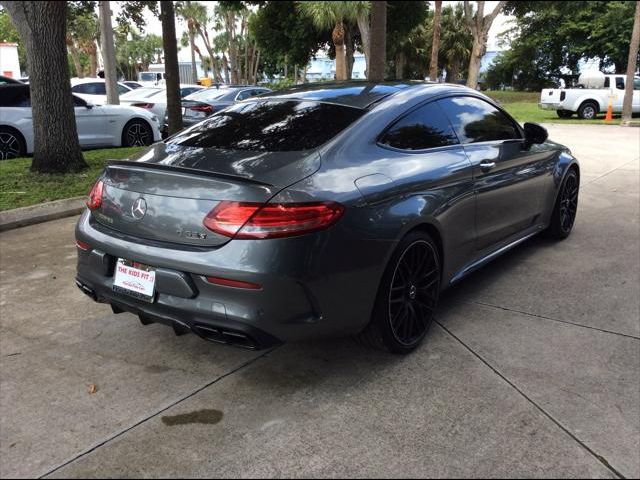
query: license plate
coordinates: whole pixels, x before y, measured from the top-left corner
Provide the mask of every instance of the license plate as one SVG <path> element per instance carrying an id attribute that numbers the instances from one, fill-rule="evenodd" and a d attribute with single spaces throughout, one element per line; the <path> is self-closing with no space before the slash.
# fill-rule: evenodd
<path id="1" fill-rule="evenodd" d="M 155 268 L 136 262 L 125 259 L 119 258 L 116 264 L 114 280 L 112 289 L 116 292 L 124 294 L 149 302 L 153 301 L 155 289 Z"/>

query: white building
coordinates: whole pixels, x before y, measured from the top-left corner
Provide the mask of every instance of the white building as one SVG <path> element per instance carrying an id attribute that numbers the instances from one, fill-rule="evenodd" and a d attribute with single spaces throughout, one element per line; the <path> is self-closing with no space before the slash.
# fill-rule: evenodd
<path id="1" fill-rule="evenodd" d="M 320 54 L 314 59 L 312 59 L 307 69 L 307 81 L 311 82 L 323 80 L 331 80 L 335 78 L 335 60 L 331 59 L 324 54 Z M 355 53 L 352 74 L 352 79 L 364 79 L 366 78 L 365 74 L 366 62 L 363 54 Z"/>
<path id="2" fill-rule="evenodd" d="M 21 78 L 21 73 L 18 52 L 18 43 L 0 43 L 0 75 L 13 78 Z"/>

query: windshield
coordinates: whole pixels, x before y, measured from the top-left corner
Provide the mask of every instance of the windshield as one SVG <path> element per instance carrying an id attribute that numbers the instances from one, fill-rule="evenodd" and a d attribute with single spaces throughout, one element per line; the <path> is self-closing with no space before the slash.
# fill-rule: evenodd
<path id="1" fill-rule="evenodd" d="M 316 148 L 334 137 L 367 111 L 362 109 L 318 102 L 270 99 L 238 103 L 212 116 L 170 139 L 166 143 L 185 146 L 239 150 L 266 151 L 272 152 L 283 151 L 298 151 Z"/>
<path id="2" fill-rule="evenodd" d="M 159 75 L 158 73 L 150 72 L 143 72 L 139 74 L 139 80 L 147 82 L 154 82 L 158 80 L 159 80 Z"/>
<path id="3" fill-rule="evenodd" d="M 208 88 L 191 94 L 183 98 L 187 100 L 206 101 L 210 101 L 218 99 L 229 93 L 229 89 Z"/>

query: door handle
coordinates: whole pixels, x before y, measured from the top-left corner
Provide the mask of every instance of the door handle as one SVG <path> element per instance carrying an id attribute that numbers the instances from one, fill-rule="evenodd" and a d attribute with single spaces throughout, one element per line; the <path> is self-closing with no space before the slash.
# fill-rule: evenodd
<path id="1" fill-rule="evenodd" d="M 481 170 L 486 171 L 488 171 L 494 168 L 496 164 L 495 162 L 484 161 L 480 163 L 480 166 Z"/>

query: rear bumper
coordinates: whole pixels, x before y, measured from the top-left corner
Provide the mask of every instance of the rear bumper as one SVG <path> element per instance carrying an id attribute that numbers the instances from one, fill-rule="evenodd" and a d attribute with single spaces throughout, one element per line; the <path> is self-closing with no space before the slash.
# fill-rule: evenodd
<path id="1" fill-rule="evenodd" d="M 91 245 L 91 251 L 78 250 L 77 281 L 82 290 L 94 299 L 152 320 L 190 330 L 208 339 L 253 348 L 264 348 L 280 342 L 351 334 L 361 330 L 368 321 L 384 265 L 380 263 L 390 245 L 386 243 L 374 242 L 368 246 L 366 241 L 355 254 L 345 254 L 344 232 L 331 235 L 331 229 L 315 234 L 291 238 L 256 241 L 248 240 L 234 240 L 219 248 L 179 250 L 131 239 L 93 223 L 87 210 L 76 226 L 76 238 Z M 113 291 L 113 273 L 117 258 L 125 258 L 156 267 L 156 291 L 153 304 Z M 263 288 L 254 290 L 216 285 L 207 282 L 206 275 L 260 284 Z M 233 335 L 247 337 L 238 343 Z"/>
<path id="2" fill-rule="evenodd" d="M 563 109 L 561 105 L 561 103 L 545 103 L 539 102 L 541 103 L 538 103 L 539 108 L 546 110 L 561 110 Z"/>

